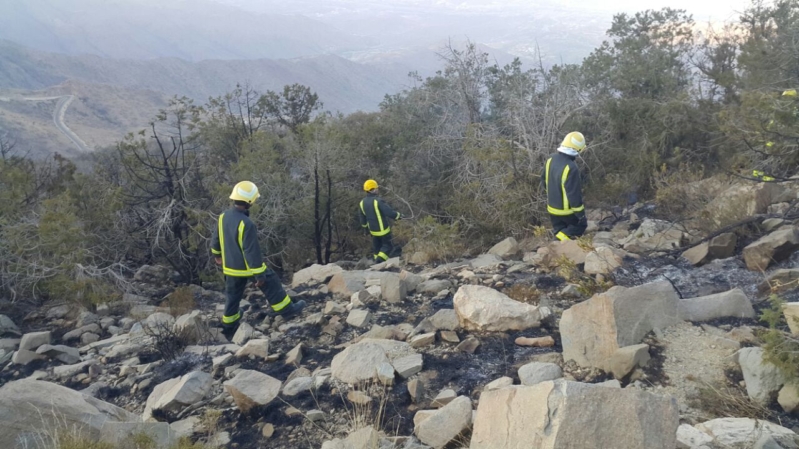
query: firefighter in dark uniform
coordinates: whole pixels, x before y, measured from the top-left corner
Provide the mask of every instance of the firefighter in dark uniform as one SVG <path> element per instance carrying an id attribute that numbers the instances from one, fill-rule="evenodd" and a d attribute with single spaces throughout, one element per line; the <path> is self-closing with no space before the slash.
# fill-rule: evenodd
<path id="1" fill-rule="evenodd" d="M 248 282 L 254 280 L 257 287 L 262 290 L 275 314 L 287 317 L 296 315 L 305 307 L 305 301 L 293 302 L 286 293 L 277 274 L 264 263 L 258 240 L 256 227 L 249 217 L 249 209 L 260 196 L 256 185 L 248 181 L 243 181 L 236 184 L 230 197 L 234 202 L 233 207 L 220 215 L 211 242 L 211 252 L 215 257 L 216 263 L 222 267 L 225 276 L 227 301 L 222 319 L 223 334 L 231 339 L 239 325 L 242 315 L 239 306 Z"/>
<path id="2" fill-rule="evenodd" d="M 382 262 L 387 260 L 394 255 L 394 246 L 392 242 L 391 227 L 391 221 L 402 219 L 402 214 L 393 210 L 389 205 L 378 196 L 378 185 L 375 180 L 369 179 L 364 184 L 364 190 L 368 195 L 359 203 L 359 213 L 360 223 L 363 228 L 368 230 L 372 236 L 373 248 L 373 256 L 374 262 Z"/>
<path id="3" fill-rule="evenodd" d="M 575 161 L 576 157 L 586 148 L 585 137 L 580 132 L 571 132 L 565 138 L 555 154 L 547 160 L 542 177 L 542 182 L 547 194 L 547 209 L 550 216 L 556 238 L 561 241 L 570 240 L 583 235 L 587 227 L 587 222 L 582 194 L 582 182 L 578 167 Z"/>

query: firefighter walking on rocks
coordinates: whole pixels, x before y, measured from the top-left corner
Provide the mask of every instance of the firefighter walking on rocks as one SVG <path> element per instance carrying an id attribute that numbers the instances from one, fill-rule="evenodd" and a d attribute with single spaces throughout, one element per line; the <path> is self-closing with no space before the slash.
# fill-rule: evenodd
<path id="1" fill-rule="evenodd" d="M 584 135 L 576 131 L 567 134 L 557 151 L 547 161 L 541 179 L 547 195 L 547 208 L 553 227 L 553 231 L 557 239 L 561 241 L 570 240 L 583 235 L 587 228 L 587 221 L 583 201 L 581 176 L 575 159 L 586 147 Z"/>
<path id="2" fill-rule="evenodd" d="M 367 195 L 359 204 L 359 217 L 362 228 L 369 231 L 372 237 L 373 247 L 373 259 L 375 263 L 383 262 L 394 256 L 395 249 L 392 241 L 391 226 L 392 222 L 403 218 L 402 214 L 396 211 L 378 196 L 378 184 L 375 180 L 369 179 L 364 184 L 363 188 Z"/>
<path id="3" fill-rule="evenodd" d="M 257 186 L 249 181 L 242 181 L 235 185 L 230 197 L 234 206 L 220 215 L 211 242 L 211 250 L 217 264 L 221 266 L 225 277 L 225 287 L 227 299 L 222 320 L 223 332 L 228 339 L 232 338 L 240 323 L 242 315 L 239 305 L 248 282 L 253 280 L 256 286 L 264 293 L 273 313 L 287 318 L 299 314 L 305 305 L 305 301 L 293 301 L 286 293 L 277 274 L 267 266 L 263 260 L 255 224 L 249 219 L 249 209 L 260 196 Z"/>

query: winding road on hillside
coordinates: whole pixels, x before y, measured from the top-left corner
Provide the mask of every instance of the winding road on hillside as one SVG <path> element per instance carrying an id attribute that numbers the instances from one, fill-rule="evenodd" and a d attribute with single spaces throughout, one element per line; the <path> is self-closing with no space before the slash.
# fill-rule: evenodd
<path id="1" fill-rule="evenodd" d="M 53 111 L 53 122 L 60 132 L 66 136 L 81 153 L 86 153 L 90 151 L 85 142 L 73 131 L 65 124 L 64 120 L 66 112 L 69 106 L 74 99 L 74 95 L 67 95 L 63 96 L 41 97 L 22 97 L 21 100 L 28 101 L 49 101 L 58 100 Z M 14 99 L 8 98 L 0 97 L 0 101 L 10 101 Z"/>

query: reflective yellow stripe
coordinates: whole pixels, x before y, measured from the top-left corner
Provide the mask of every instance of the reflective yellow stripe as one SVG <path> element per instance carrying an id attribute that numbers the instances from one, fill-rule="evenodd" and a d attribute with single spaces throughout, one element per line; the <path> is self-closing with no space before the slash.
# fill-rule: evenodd
<path id="1" fill-rule="evenodd" d="M 545 189 L 548 194 L 549 182 L 549 175 L 551 160 L 553 159 L 549 158 L 546 163 L 545 174 Z"/>
<path id="2" fill-rule="evenodd" d="M 219 216 L 218 223 L 218 234 L 220 245 L 222 261 L 223 271 L 225 270 L 225 254 L 224 245 L 223 222 L 223 218 L 225 214 L 223 213 Z"/>
<path id="3" fill-rule="evenodd" d="M 571 238 L 567 235 L 562 232 L 558 232 L 556 235 L 557 239 L 561 241 L 571 240 Z"/>
<path id="4" fill-rule="evenodd" d="M 251 270 L 240 270 L 227 267 L 223 267 L 223 273 L 230 276 L 237 277 L 250 277 L 253 275 Z"/>
<path id="5" fill-rule="evenodd" d="M 220 255 L 223 253 L 220 251 L 216 250 L 212 248 L 211 250 L 212 254 L 216 255 Z"/>
<path id="6" fill-rule="evenodd" d="M 389 256 L 385 253 L 381 251 L 377 255 L 377 257 L 382 258 L 384 260 L 388 260 Z"/>
<path id="7" fill-rule="evenodd" d="M 382 231 L 370 231 L 372 236 L 378 236 L 376 237 L 384 236 L 390 233 L 391 231 L 390 227 L 388 228 L 387 228 Z"/>
<path id="8" fill-rule="evenodd" d="M 384 225 L 383 223 L 381 214 L 379 210 L 378 200 L 376 198 L 374 201 L 374 207 L 379 226 L 379 232 L 381 232 L 385 231 Z M 377 234 L 373 233 L 373 235 L 379 235 Z M 383 234 L 378 234 L 381 235 L 385 235 Z"/>
<path id="9" fill-rule="evenodd" d="M 230 316 L 224 316 L 223 314 L 222 320 L 223 324 L 229 324 L 233 323 L 237 321 L 241 318 L 241 313 L 240 311 L 235 314 L 236 315 Z"/>
<path id="10" fill-rule="evenodd" d="M 569 202 L 566 189 L 565 184 L 567 180 L 570 169 L 569 165 L 566 165 L 563 171 L 561 179 L 561 185 L 563 201 L 563 210 L 570 210 Z"/>
<path id="11" fill-rule="evenodd" d="M 366 215 L 365 213 L 364 206 L 364 201 L 363 199 L 360 203 L 360 207 L 363 214 Z"/>
<path id="12" fill-rule="evenodd" d="M 289 296 L 287 294 L 286 297 L 279 303 L 271 306 L 274 311 L 278 312 L 285 308 L 286 307 L 291 304 L 291 300 Z"/>
<path id="13" fill-rule="evenodd" d="M 584 205 L 579 207 L 568 210 L 563 210 L 554 208 L 550 206 L 547 206 L 547 209 L 550 214 L 558 216 L 565 216 L 572 215 L 576 212 L 580 212 L 585 210 Z"/>

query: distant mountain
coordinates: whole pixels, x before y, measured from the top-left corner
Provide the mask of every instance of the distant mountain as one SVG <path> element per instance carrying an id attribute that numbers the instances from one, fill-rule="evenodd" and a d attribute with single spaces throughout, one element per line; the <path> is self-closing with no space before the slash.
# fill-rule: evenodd
<path id="1" fill-rule="evenodd" d="M 300 83 L 309 86 L 318 93 L 326 109 L 347 113 L 359 110 L 375 110 L 385 95 L 400 91 L 406 83 L 407 70 L 385 70 L 375 66 L 357 63 L 334 55 L 278 60 L 261 59 L 255 60 L 209 60 L 194 63 L 175 58 L 162 58 L 150 60 L 129 60 L 109 59 L 91 55 L 71 56 L 30 50 L 7 41 L 0 41 L 0 88 L 37 90 L 57 85 L 69 80 L 87 83 L 98 83 L 138 90 L 150 90 L 169 95 L 185 95 L 203 102 L 209 97 L 221 95 L 232 90 L 237 83 L 248 83 L 254 88 L 260 91 L 281 89 L 286 84 Z"/>
<path id="2" fill-rule="evenodd" d="M 250 12 L 206 0 L 2 0 L 0 4 L 0 39 L 7 39 L 38 50 L 74 55 L 89 54 L 113 58 L 147 59 L 159 57 L 176 57 L 191 61 L 220 59 L 290 58 L 350 50 L 360 45 L 358 39 L 327 24 L 298 15 L 286 15 Z"/>

